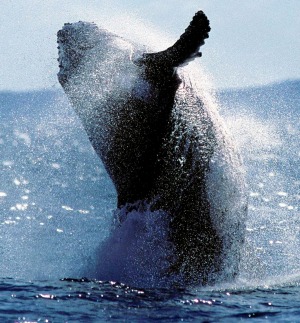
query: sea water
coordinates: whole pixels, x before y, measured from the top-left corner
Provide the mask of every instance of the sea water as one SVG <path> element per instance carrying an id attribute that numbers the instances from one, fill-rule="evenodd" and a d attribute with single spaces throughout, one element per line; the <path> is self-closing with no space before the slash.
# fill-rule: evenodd
<path id="1" fill-rule="evenodd" d="M 300 317 L 299 302 L 300 267 L 299 254 L 299 130 L 300 82 L 294 81 L 262 88 L 219 92 L 217 97 L 221 104 L 221 113 L 234 136 L 241 151 L 245 164 L 249 189 L 249 210 L 246 239 L 239 278 L 231 284 L 205 287 L 183 288 L 143 288 L 121 282 L 93 280 L 91 268 L 98 262 L 98 249 L 108 236 L 116 203 L 116 193 L 99 159 L 93 151 L 80 123 L 61 91 L 46 91 L 27 93 L 1 93 L 0 98 L 1 127 L 0 132 L 1 166 L 0 197 L 1 212 L 0 217 L 0 322 L 72 322 L 131 321 L 215 321 L 230 322 L 252 318 L 263 321 L 298 322 Z"/>
<path id="2" fill-rule="evenodd" d="M 247 320 L 253 317 L 257 323 L 261 321 L 268 322 L 298 322 L 300 313 L 299 304 L 299 285 L 295 282 L 289 284 L 270 287 L 265 286 L 247 287 L 238 286 L 234 287 L 207 289 L 144 289 L 127 286 L 121 283 L 81 280 L 73 280 L 23 281 L 12 279 L 3 279 L 0 286 L 1 290 L 0 299 L 1 312 L 0 317 L 2 322 L 104 322 L 108 321 L 125 322 L 152 322 L 156 321 L 169 322 L 231 322 Z"/>

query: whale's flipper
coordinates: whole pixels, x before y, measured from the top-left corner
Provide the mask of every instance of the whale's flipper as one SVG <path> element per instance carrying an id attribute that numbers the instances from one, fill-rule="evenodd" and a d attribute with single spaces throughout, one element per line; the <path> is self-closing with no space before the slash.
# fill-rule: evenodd
<path id="1" fill-rule="evenodd" d="M 145 53 L 140 61 L 140 63 L 148 65 L 154 65 L 160 68 L 162 67 L 167 68 L 175 68 L 180 66 L 186 64 L 197 57 L 201 57 L 201 53 L 199 52 L 199 48 L 204 44 L 204 40 L 210 36 L 208 34 L 211 29 L 209 25 L 209 21 L 203 11 L 198 11 L 193 18 L 190 24 L 183 34 L 180 37 L 178 41 L 176 41 L 174 45 L 163 51 L 156 53 Z"/>

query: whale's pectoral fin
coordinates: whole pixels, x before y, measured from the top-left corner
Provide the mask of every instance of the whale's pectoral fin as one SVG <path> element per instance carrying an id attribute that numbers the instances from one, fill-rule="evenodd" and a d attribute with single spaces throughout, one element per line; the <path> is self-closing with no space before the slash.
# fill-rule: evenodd
<path id="1" fill-rule="evenodd" d="M 169 48 L 165 51 L 166 55 L 169 55 L 171 60 L 174 67 L 177 67 L 188 62 L 193 59 L 197 57 L 201 57 L 201 53 L 199 51 L 200 47 L 204 44 L 204 40 L 210 36 L 208 34 L 210 30 L 209 21 L 203 11 L 200 11 L 196 13 L 188 27 L 177 42 L 173 46 Z"/>
<path id="2" fill-rule="evenodd" d="M 163 51 L 156 53 L 145 53 L 143 56 L 142 63 L 147 64 L 176 68 L 177 67 L 186 64 L 197 57 L 201 57 L 201 53 L 199 51 L 200 47 L 204 44 L 204 40 L 210 36 L 208 34 L 211 29 L 209 25 L 209 21 L 203 11 L 200 11 L 196 13 L 187 29 L 185 31 L 174 45 Z"/>

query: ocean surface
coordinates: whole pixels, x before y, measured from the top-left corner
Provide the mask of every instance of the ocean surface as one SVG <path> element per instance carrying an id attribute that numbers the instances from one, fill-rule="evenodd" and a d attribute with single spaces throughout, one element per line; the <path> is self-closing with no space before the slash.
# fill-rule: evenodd
<path id="1" fill-rule="evenodd" d="M 83 280 L 69 280 L 25 281 L 13 279 L 2 279 L 1 284 L 0 305 L 1 311 L 0 318 L 2 322 L 105 322 L 110 321 L 127 322 L 232 322 L 253 319 L 257 322 L 299 322 L 300 311 L 299 304 L 299 283 L 293 282 L 272 287 L 268 286 L 243 287 L 239 286 L 223 288 L 218 287 L 210 289 L 142 289 L 130 287 L 120 283 Z"/>
<path id="2" fill-rule="evenodd" d="M 0 322 L 102 322 L 109 321 L 132 322 L 162 321 L 169 322 L 232 322 L 252 319 L 267 322 L 300 322 L 300 268 L 299 165 L 300 81 L 288 81 L 263 87 L 224 91 L 216 93 L 216 98 L 220 103 L 220 110 L 240 149 L 245 165 L 249 190 L 249 212 L 246 237 L 240 274 L 235 282 L 217 286 L 186 288 L 141 288 L 120 282 L 94 280 L 91 273 L 97 259 L 99 248 L 109 233 L 116 202 L 116 194 L 101 162 L 94 152 L 78 119 L 61 91 L 17 92 L 0 92 L 0 169 Z"/>

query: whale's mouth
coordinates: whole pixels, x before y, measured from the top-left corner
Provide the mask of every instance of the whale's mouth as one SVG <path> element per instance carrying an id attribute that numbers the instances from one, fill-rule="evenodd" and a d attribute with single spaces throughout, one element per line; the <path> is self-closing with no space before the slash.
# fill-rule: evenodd
<path id="1" fill-rule="evenodd" d="M 58 57 L 59 66 L 58 79 L 61 85 L 65 85 L 81 63 L 83 58 L 88 50 L 92 49 L 98 43 L 100 38 L 99 35 L 104 31 L 99 30 L 97 26 L 93 23 L 89 23 L 80 21 L 76 23 L 66 23 L 61 30 L 59 30 L 57 34 L 58 52 L 59 56 Z"/>

